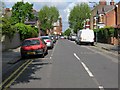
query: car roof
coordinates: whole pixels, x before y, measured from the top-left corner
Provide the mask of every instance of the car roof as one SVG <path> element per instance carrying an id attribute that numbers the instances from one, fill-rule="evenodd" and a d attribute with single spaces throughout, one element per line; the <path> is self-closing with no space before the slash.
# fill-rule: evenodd
<path id="1" fill-rule="evenodd" d="M 40 39 L 38 38 L 28 38 L 26 39 L 24 40 L 31 40 Z"/>

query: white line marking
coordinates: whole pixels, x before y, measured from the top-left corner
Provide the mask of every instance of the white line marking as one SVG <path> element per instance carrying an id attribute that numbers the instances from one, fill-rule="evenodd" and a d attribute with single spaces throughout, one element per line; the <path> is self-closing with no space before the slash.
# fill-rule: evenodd
<path id="1" fill-rule="evenodd" d="M 104 87 L 103 86 L 99 86 L 100 89 L 104 89 Z"/>
<path id="2" fill-rule="evenodd" d="M 81 63 L 89 75 L 90 77 L 94 77 L 94 76 L 90 70 L 88 68 L 80 59 L 76 54 L 75 52 L 74 55 Z"/>
<path id="3" fill-rule="evenodd" d="M 100 90 L 104 90 L 104 87 L 98 83 L 98 82 L 95 78 L 91 71 L 89 69 L 82 61 L 76 54 L 75 52 L 74 55 L 80 62 L 85 69 L 89 75 L 96 83 L 99 87 Z"/>
<path id="4" fill-rule="evenodd" d="M 53 49 L 51 56 L 52 57 L 56 47 L 58 43 L 58 41 L 57 41 Z"/>
<path id="5" fill-rule="evenodd" d="M 76 54 L 75 52 L 74 55 L 80 62 L 80 59 Z"/>
<path id="6" fill-rule="evenodd" d="M 52 59 L 52 57 L 49 58 Z"/>
<path id="7" fill-rule="evenodd" d="M 90 77 L 94 77 L 90 70 L 88 68 L 83 62 L 81 62 L 83 66 L 88 73 Z"/>

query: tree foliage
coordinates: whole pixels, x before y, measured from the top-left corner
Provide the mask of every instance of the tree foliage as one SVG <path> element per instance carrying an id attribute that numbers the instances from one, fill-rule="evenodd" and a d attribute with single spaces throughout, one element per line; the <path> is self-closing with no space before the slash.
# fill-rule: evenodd
<path id="1" fill-rule="evenodd" d="M 69 18 L 69 22 L 70 28 L 72 28 L 73 29 L 76 34 L 78 29 L 82 29 L 84 24 L 84 20 L 89 18 L 90 16 L 90 11 L 91 11 L 88 5 L 89 4 L 83 3 L 79 4 L 78 4 L 75 6 L 73 6 L 75 7 L 71 10 Z"/>
<path id="2" fill-rule="evenodd" d="M 71 30 L 69 27 L 64 33 L 64 35 L 70 36 Z"/>
<path id="3" fill-rule="evenodd" d="M 19 32 L 20 34 L 20 39 L 23 40 L 28 38 L 37 37 L 38 35 L 38 30 L 34 28 L 33 29 L 30 25 L 26 25 L 22 23 L 17 23 L 15 26 Z"/>
<path id="4" fill-rule="evenodd" d="M 15 26 L 11 25 L 11 23 L 9 19 L 7 18 L 0 18 L 2 22 L 0 25 L 0 28 L 2 28 L 2 35 L 7 35 L 10 39 L 11 40 L 14 35 L 14 34 L 16 31 L 16 30 Z"/>
<path id="5" fill-rule="evenodd" d="M 18 2 L 15 4 L 14 5 L 12 8 L 12 21 L 16 24 L 17 23 L 21 23 L 19 22 L 25 23 L 23 22 L 27 19 L 26 18 L 30 19 L 34 18 L 34 15 L 32 14 L 33 4 L 29 4 L 28 2 L 24 3 L 25 2 Z"/>
<path id="6" fill-rule="evenodd" d="M 39 12 L 39 16 L 38 16 L 41 23 L 41 28 L 45 30 L 48 29 L 52 29 L 53 27 L 53 23 L 57 21 L 59 16 L 59 12 L 57 8 L 53 6 L 52 7 L 44 6 Z"/>

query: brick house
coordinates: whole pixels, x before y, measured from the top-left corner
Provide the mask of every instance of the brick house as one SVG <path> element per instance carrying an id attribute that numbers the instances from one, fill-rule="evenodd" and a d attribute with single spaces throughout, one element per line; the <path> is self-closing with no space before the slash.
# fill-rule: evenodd
<path id="1" fill-rule="evenodd" d="M 115 4 L 114 0 L 111 0 L 111 1 L 108 6 L 105 0 L 100 0 L 99 5 L 98 5 L 92 10 L 90 20 L 90 28 L 93 29 L 102 28 L 106 26 L 116 27 L 120 26 L 120 2 L 117 4 Z M 118 44 L 118 38 L 116 37 L 111 37 L 110 42 L 108 43 L 116 45 Z"/>
<path id="2" fill-rule="evenodd" d="M 104 0 L 100 0 L 99 3 L 99 5 L 98 5 L 92 10 L 90 20 L 90 28 L 92 29 L 101 28 L 105 26 L 115 26 L 116 19 L 115 14 L 115 7 L 114 2 L 115 1 L 111 0 L 110 5 L 107 5 L 107 2 Z"/>
<path id="3" fill-rule="evenodd" d="M 62 33 L 62 18 L 60 16 L 59 19 L 57 22 L 55 22 L 53 26 L 54 26 L 53 30 L 53 34 L 57 35 L 61 35 Z"/>

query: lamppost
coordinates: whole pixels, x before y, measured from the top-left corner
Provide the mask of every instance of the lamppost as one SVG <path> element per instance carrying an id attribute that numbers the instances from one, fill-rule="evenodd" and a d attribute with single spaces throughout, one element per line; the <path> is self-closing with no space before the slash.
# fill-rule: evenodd
<path id="1" fill-rule="evenodd" d="M 98 36 L 97 34 L 99 33 L 97 33 L 98 29 L 97 31 L 98 27 L 98 16 L 99 18 L 98 14 L 98 10 L 97 9 L 96 16 L 96 45 L 98 40 L 98 39 L 97 35 Z"/>

